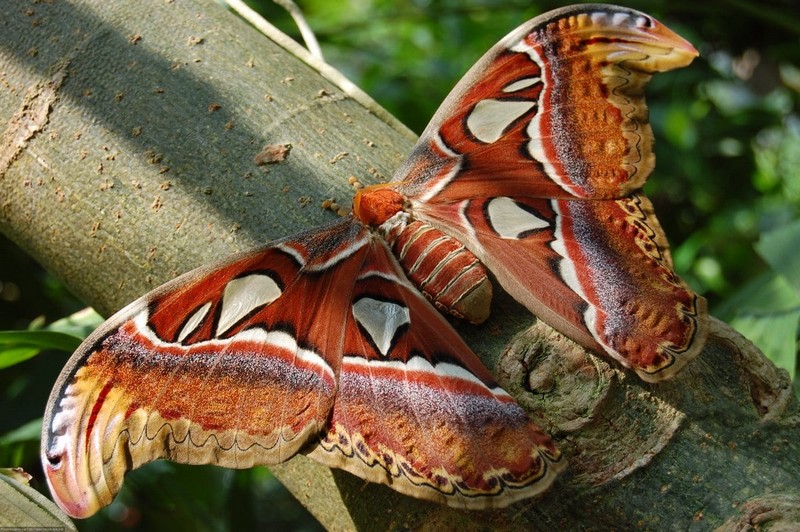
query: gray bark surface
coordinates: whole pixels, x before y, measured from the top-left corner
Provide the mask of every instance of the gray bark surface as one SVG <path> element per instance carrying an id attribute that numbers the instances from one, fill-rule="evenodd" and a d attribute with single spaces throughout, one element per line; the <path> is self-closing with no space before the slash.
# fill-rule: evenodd
<path id="1" fill-rule="evenodd" d="M 311 67 L 210 0 L 131 2 L 79 0 L 41 3 L 12 0 L 0 14 L 0 229 L 99 311 L 106 315 L 178 274 L 227 255 L 319 224 L 333 216 L 319 207 L 321 200 L 332 196 L 347 204 L 352 193 L 346 179 L 352 175 L 365 182 L 389 178 L 414 143 L 409 131 L 346 94 Z M 568 341 L 501 294 L 486 325 L 458 329 L 504 385 L 558 441 L 571 467 L 540 500 L 521 502 L 503 511 L 465 512 L 417 501 L 300 457 L 273 469 L 282 482 L 329 529 L 632 529 L 745 529 L 755 525 L 800 526 L 800 414 L 788 377 L 727 326 L 715 320 L 707 349 L 676 380 L 651 386 Z M 285 162 L 258 167 L 253 160 L 265 145 L 292 145 Z"/>

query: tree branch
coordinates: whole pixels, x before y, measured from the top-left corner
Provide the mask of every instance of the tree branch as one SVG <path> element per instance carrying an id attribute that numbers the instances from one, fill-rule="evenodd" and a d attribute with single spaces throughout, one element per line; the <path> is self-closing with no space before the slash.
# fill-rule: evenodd
<path id="1" fill-rule="evenodd" d="M 413 145 L 407 130 L 365 108 L 307 64 L 263 36 L 212 1 L 127 3 L 79 0 L 37 4 L 15 1 L 0 14 L 0 112 L 5 131 L 0 143 L 0 229 L 105 315 L 180 273 L 242 249 L 319 224 L 331 216 L 317 206 L 323 197 L 350 198 L 346 177 L 387 179 Z M 774 514 L 786 522 L 792 513 L 764 514 L 800 501 L 798 411 L 787 376 L 723 324 L 715 321 L 710 342 L 702 356 L 674 381 L 652 386 L 592 355 L 538 322 L 530 330 L 531 315 L 502 294 L 487 325 L 460 330 L 511 393 L 558 439 L 571 468 L 541 500 L 521 503 L 501 512 L 463 512 L 417 501 L 299 457 L 273 471 L 325 526 L 332 529 L 588 527 L 643 528 L 734 525 Z M 259 167 L 252 161 L 264 145 L 292 144 L 285 162 Z"/>

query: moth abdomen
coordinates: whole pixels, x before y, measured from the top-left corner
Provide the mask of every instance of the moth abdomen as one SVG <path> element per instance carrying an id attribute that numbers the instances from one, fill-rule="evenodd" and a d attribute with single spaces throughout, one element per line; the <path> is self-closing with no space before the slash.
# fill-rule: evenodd
<path id="1" fill-rule="evenodd" d="M 417 220 L 411 221 L 399 220 L 394 224 L 391 220 L 381 228 L 386 239 L 410 280 L 439 309 L 475 324 L 481 323 L 489 317 L 492 292 L 492 287 L 484 267 L 477 257 L 458 241 L 426 223 Z"/>

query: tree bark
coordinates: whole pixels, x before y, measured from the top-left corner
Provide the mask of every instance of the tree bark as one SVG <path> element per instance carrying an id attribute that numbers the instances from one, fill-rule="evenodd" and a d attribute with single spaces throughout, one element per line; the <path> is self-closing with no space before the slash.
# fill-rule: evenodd
<path id="1" fill-rule="evenodd" d="M 349 202 L 348 175 L 365 182 L 389 178 L 413 144 L 413 134 L 359 98 L 352 97 L 309 65 L 210 0 L 134 3 L 82 0 L 35 3 L 13 0 L 0 13 L 0 120 L 5 130 L 0 139 L 0 229 L 104 315 L 182 272 L 237 251 L 317 225 L 332 216 L 318 206 L 327 196 Z M 328 529 L 483 528 L 745 528 L 750 524 L 800 525 L 800 413 L 787 375 L 773 366 L 750 343 L 717 320 L 704 353 L 672 382 L 650 386 L 568 341 L 501 294 L 489 322 L 481 327 L 458 326 L 465 337 L 503 384 L 558 441 L 571 467 L 540 500 L 519 503 L 503 511 L 465 512 L 414 500 L 340 471 L 331 471 L 301 456 L 272 470 Z M 253 160 L 265 145 L 292 145 L 285 161 L 260 167 Z"/>

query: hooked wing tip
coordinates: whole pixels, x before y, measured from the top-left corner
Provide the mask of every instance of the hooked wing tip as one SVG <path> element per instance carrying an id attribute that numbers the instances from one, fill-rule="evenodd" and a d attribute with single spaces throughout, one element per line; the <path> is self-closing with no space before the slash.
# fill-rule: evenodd
<path id="1" fill-rule="evenodd" d="M 43 449 L 42 456 L 42 462 L 47 483 L 54 501 L 65 513 L 74 518 L 85 518 L 94 514 L 106 504 L 99 500 L 97 492 L 92 489 L 90 483 L 78 479 L 77 475 L 78 471 L 71 465 L 69 452 L 53 453 Z"/>
<path id="2" fill-rule="evenodd" d="M 92 471 L 90 467 L 92 460 L 90 453 L 83 451 L 89 449 L 85 436 L 87 424 L 80 414 L 87 411 L 86 395 L 80 393 L 81 386 L 75 384 L 63 386 L 57 382 L 42 424 L 41 463 L 52 498 L 63 511 L 74 518 L 88 518 L 113 500 L 113 487 L 108 484 L 109 480 L 102 468 Z"/>

